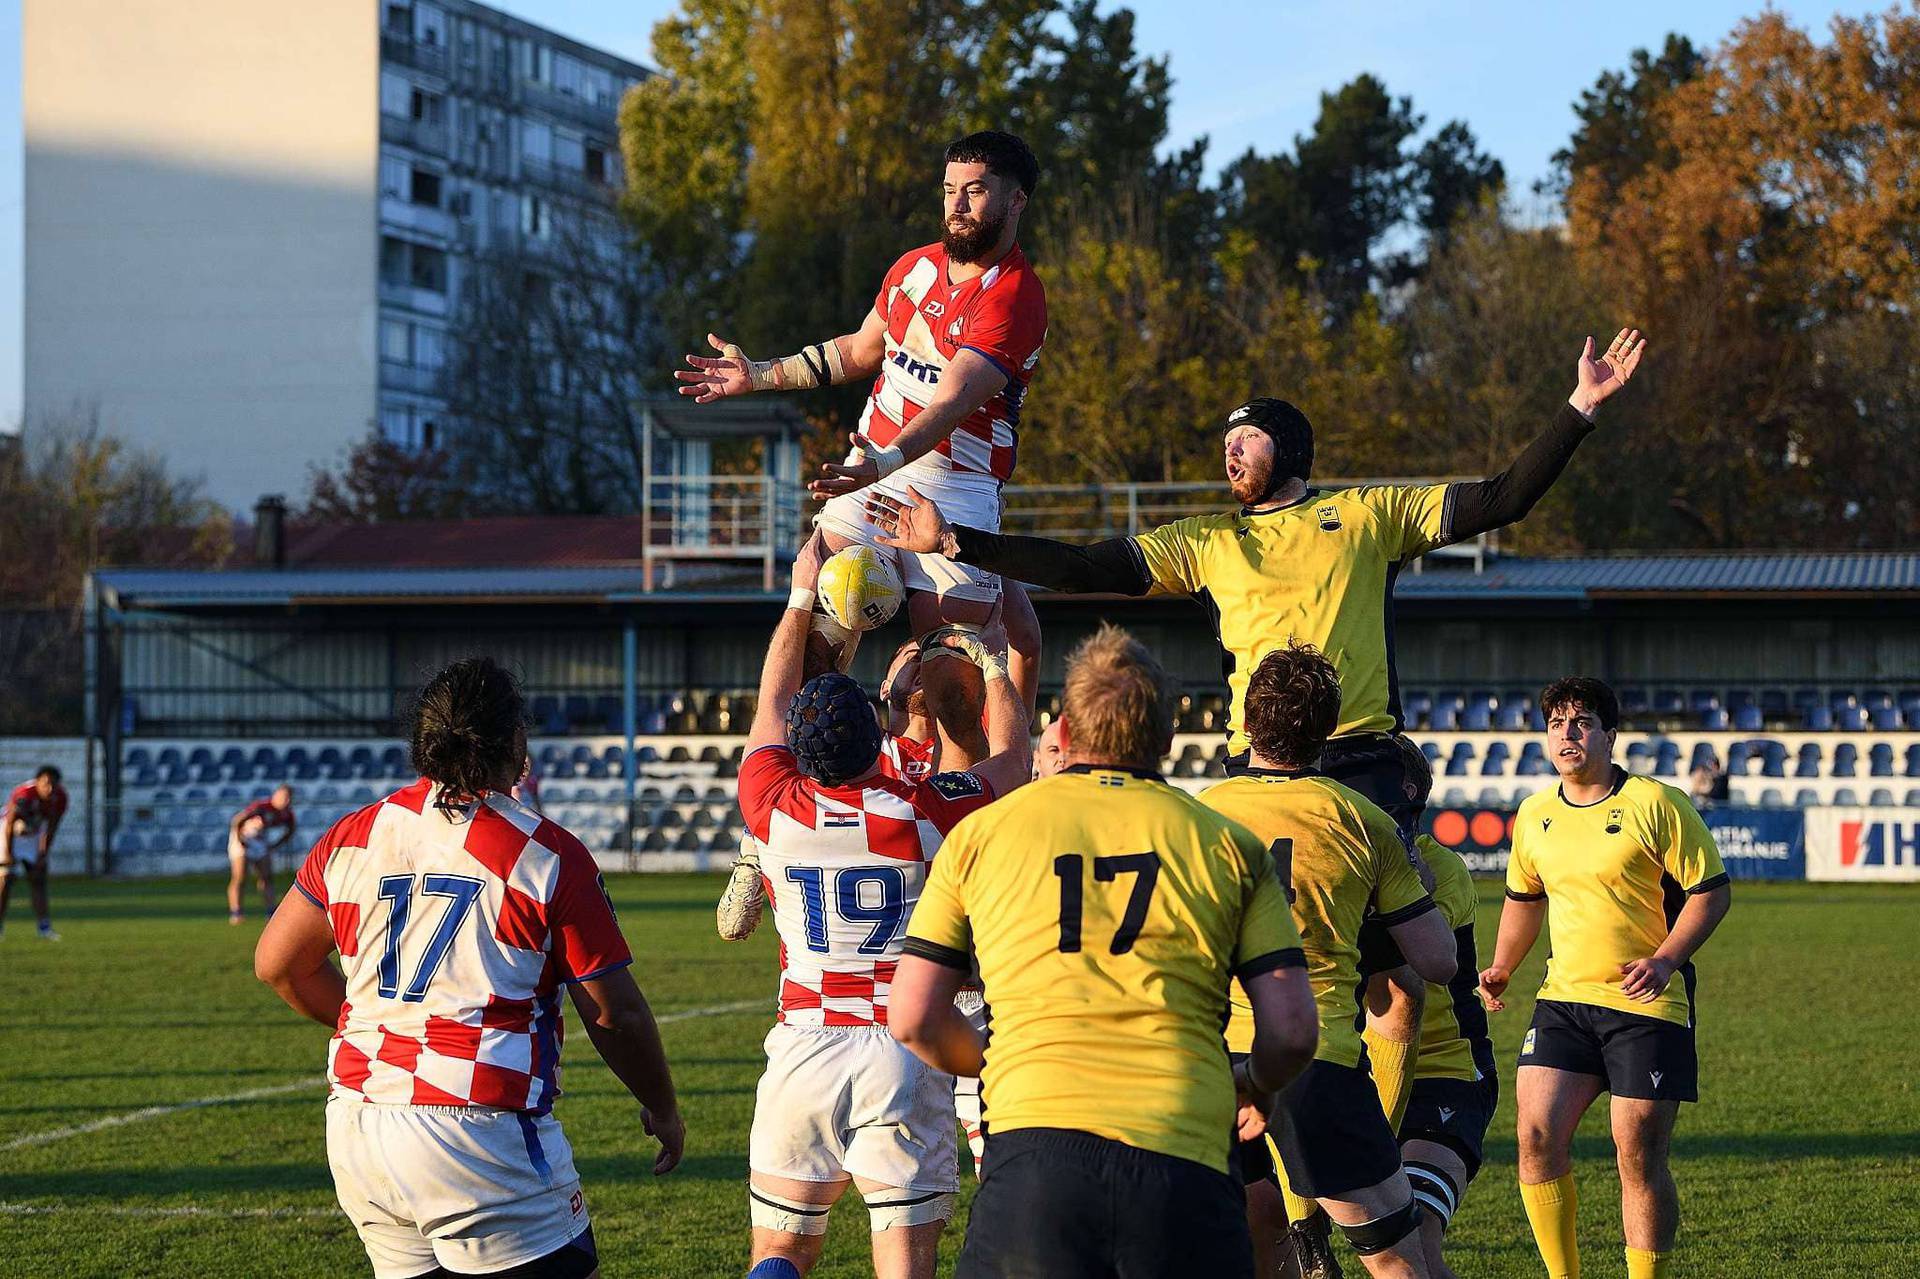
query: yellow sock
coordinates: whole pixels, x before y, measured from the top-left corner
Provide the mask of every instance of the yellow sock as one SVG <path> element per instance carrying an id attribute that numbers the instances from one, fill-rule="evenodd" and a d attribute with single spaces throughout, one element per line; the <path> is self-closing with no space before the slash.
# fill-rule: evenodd
<path id="1" fill-rule="evenodd" d="M 1280 1159 L 1278 1149 L 1270 1135 L 1266 1139 L 1273 1157 L 1276 1171 L 1283 1196 L 1288 1222 L 1293 1223 L 1305 1221 L 1319 1210 L 1316 1201 L 1298 1196 L 1290 1186 L 1284 1165 Z"/>
<path id="2" fill-rule="evenodd" d="M 1625 1251 L 1628 1279 L 1669 1279 L 1672 1252 L 1648 1251 L 1627 1247 Z"/>
<path id="3" fill-rule="evenodd" d="M 1577 1198 L 1572 1174 L 1568 1173 L 1551 1181 L 1535 1184 L 1521 1183 L 1519 1188 L 1534 1237 L 1550 1279 L 1579 1279 L 1580 1269 L 1576 1236 Z"/>
<path id="4" fill-rule="evenodd" d="M 1409 1101 L 1418 1046 L 1385 1038 L 1370 1029 L 1363 1033 L 1373 1076 L 1383 1109 L 1388 1118 L 1393 1131 L 1397 1134 Z"/>

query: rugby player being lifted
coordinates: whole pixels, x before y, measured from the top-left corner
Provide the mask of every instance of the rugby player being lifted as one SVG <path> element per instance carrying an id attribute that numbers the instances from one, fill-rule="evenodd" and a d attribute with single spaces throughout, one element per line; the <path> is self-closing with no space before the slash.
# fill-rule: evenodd
<path id="1" fill-rule="evenodd" d="M 871 494 L 905 499 L 910 485 L 974 528 L 998 529 L 1001 487 L 1013 473 L 1020 409 L 1048 327 L 1044 289 L 1017 244 L 1019 221 L 1037 182 L 1038 164 L 1025 142 L 1007 133 L 983 130 L 952 143 L 945 152 L 943 239 L 904 254 L 890 267 L 862 327 L 781 358 L 752 361 L 733 343 L 709 333 L 717 358 L 689 354 L 679 390 L 699 403 L 757 391 L 802 390 L 871 377 L 873 386 L 846 462 L 826 465 L 811 487 L 815 497 L 828 499 L 817 519 L 832 552 L 854 544 L 879 545 L 878 530 L 865 513 Z M 935 553 L 898 556 L 915 637 L 952 623 L 975 629 L 987 623 L 1001 594 L 1000 576 Z M 986 756 L 977 677 L 963 662 L 929 663 L 923 676 L 927 703 L 941 731 L 941 769 L 965 768 Z M 1011 648 L 1011 673 L 1031 713 L 1038 677 L 1038 626 L 1023 590 L 1008 592 L 1004 618 Z"/>
<path id="2" fill-rule="evenodd" d="M 1078 546 L 1039 537 L 1005 536 L 951 511 L 934 492 L 871 492 L 868 515 L 886 531 L 882 541 L 899 549 L 1022 578 L 1058 591 L 1193 595 L 1207 608 L 1221 643 L 1231 699 L 1229 772 L 1245 770 L 1249 744 L 1243 707 L 1248 680 L 1264 656 L 1297 641 L 1324 652 L 1337 669 L 1342 695 L 1339 722 L 1317 767 L 1385 808 L 1406 804 L 1406 758 L 1392 736 L 1401 728 L 1388 614 L 1394 577 L 1404 563 L 1440 546 L 1499 528 L 1522 518 L 1554 482 L 1592 426 L 1595 410 L 1631 379 L 1646 347 L 1637 330 L 1623 329 L 1602 354 L 1589 337 L 1577 365 L 1577 386 L 1546 427 L 1504 472 L 1477 482 L 1326 490 L 1310 486 L 1315 434 L 1304 413 L 1283 400 L 1260 397 L 1232 410 L 1225 423 L 1223 466 L 1236 509 L 1179 520 L 1140 534 Z"/>

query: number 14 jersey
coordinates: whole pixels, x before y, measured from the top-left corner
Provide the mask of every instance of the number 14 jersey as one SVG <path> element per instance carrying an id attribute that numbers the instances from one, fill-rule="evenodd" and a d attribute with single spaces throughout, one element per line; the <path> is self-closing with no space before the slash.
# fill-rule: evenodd
<path id="1" fill-rule="evenodd" d="M 905 922 L 922 892 L 929 864 L 947 834 L 962 818 L 993 800 L 989 787 L 973 773 L 948 772 L 914 782 L 880 774 L 845 786 L 827 786 L 801 774 L 789 749 L 775 745 L 756 749 L 742 762 L 737 791 L 747 830 L 762 845 L 761 870 L 780 941 L 781 976 L 778 1021 L 791 1025 L 840 1027 L 886 1025 L 887 996 L 897 964 Z"/>

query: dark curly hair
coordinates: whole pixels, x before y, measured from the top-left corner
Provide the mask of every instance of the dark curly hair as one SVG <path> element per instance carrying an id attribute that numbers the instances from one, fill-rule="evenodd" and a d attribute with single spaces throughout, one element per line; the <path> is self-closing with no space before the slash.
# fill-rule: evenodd
<path id="1" fill-rule="evenodd" d="M 1269 764 L 1298 770 L 1315 764 L 1338 723 L 1341 698 L 1338 676 L 1331 662 L 1314 647 L 1296 641 L 1263 657 L 1250 679 L 1244 701 L 1245 730 L 1256 753 Z"/>
<path id="2" fill-rule="evenodd" d="M 421 690 L 416 701 L 410 735 L 411 764 L 419 774 L 462 796 L 473 797 L 501 788 L 501 779 L 518 777 L 524 762 L 529 721 L 523 694 L 516 676 L 489 656 L 457 660 L 434 675 Z"/>
<path id="3" fill-rule="evenodd" d="M 1549 718 L 1556 712 L 1576 713 L 1581 710 L 1592 713 L 1599 722 L 1603 731 L 1612 732 L 1619 727 L 1621 714 L 1618 697 L 1607 684 L 1596 678 L 1585 676 L 1568 676 L 1555 681 L 1545 687 L 1540 695 L 1539 706 L 1542 715 Z"/>
<path id="4" fill-rule="evenodd" d="M 1013 134 L 998 130 L 981 130 L 950 142 L 944 154 L 945 163 L 982 163 L 992 175 L 1012 179 L 1030 198 L 1040 176 L 1037 158 L 1024 140 Z"/>

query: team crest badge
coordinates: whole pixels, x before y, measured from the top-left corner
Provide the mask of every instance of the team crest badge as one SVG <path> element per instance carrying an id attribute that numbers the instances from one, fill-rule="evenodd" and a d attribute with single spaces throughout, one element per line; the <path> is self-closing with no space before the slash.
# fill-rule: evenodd
<path id="1" fill-rule="evenodd" d="M 1320 528 L 1324 531 L 1335 531 L 1342 527 L 1337 506 L 1329 503 L 1316 508 L 1316 515 Z"/>
<path id="2" fill-rule="evenodd" d="M 1537 1031 L 1530 1028 L 1525 1036 L 1520 1055 L 1525 1056 L 1530 1055 L 1534 1052 Z"/>
<path id="3" fill-rule="evenodd" d="M 1607 817 L 1606 833 L 1612 835 L 1622 833 L 1623 809 L 1614 808 L 1609 810 Z"/>
<path id="4" fill-rule="evenodd" d="M 980 780 L 972 772 L 956 772 L 936 773 L 927 779 L 926 784 L 948 799 L 957 800 L 985 795 L 985 789 Z"/>

